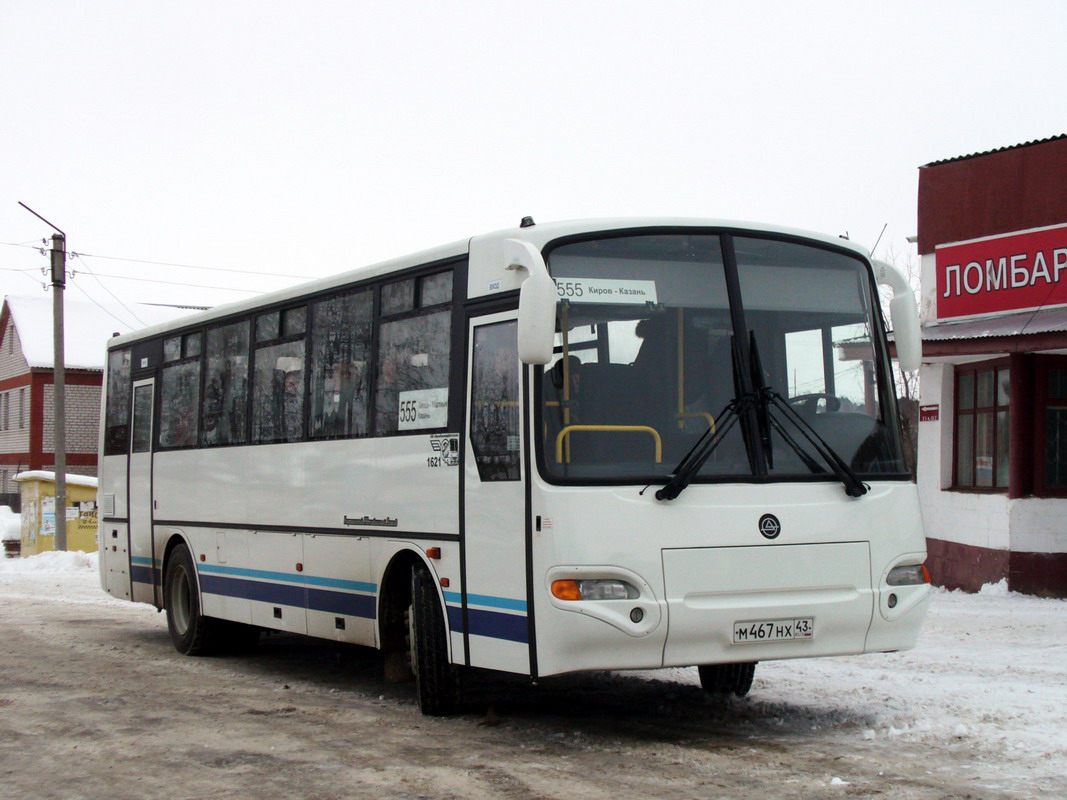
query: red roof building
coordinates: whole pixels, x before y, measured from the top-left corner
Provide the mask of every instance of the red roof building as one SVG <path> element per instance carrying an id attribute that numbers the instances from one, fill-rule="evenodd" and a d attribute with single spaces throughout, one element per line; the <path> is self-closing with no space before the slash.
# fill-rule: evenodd
<path id="1" fill-rule="evenodd" d="M 6 297 L 0 312 L 0 503 L 19 508 L 19 488 L 12 478 L 25 470 L 54 470 L 54 400 L 53 315 L 51 294 L 32 297 Z M 173 319 L 190 311 L 170 308 L 136 307 L 137 321 L 129 325 L 121 320 L 131 318 L 130 309 L 111 310 L 89 304 L 65 300 L 65 391 L 67 473 L 91 476 L 97 475 L 100 399 L 106 343 L 112 334 Z"/>
<path id="2" fill-rule="evenodd" d="M 1006 580 L 1011 590 L 1067 598 L 1067 135 L 932 163 L 919 169 L 918 242 L 922 268 L 923 365 L 921 371 L 918 480 L 928 538 L 929 566 L 937 584 L 974 591 L 984 584 Z"/>

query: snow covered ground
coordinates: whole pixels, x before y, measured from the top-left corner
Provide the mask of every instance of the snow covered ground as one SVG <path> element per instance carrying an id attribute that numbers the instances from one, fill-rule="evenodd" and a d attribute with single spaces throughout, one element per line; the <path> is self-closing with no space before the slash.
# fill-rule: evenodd
<path id="1" fill-rule="evenodd" d="M 916 649 L 901 653 L 759 664 L 747 714 L 790 730 L 832 728 L 846 736 L 857 736 L 871 742 L 895 740 L 971 752 L 982 772 L 999 774 L 1007 785 L 1023 784 L 1036 775 L 1062 775 L 1063 797 L 1067 797 L 1067 601 L 1042 599 L 1009 592 L 1004 583 L 986 586 L 979 594 L 935 590 L 928 617 Z M 692 670 L 677 670 L 674 678 L 681 682 L 698 682 Z"/>
<path id="2" fill-rule="evenodd" d="M 991 585 L 976 595 L 937 591 L 916 650 L 896 654 L 767 663 L 759 665 L 752 693 L 737 705 L 738 714 L 753 722 L 754 735 L 771 730 L 802 732 L 815 729 L 822 735 L 854 737 L 858 742 L 896 741 L 973 753 L 973 760 L 1007 780 L 1024 781 L 1034 775 L 1062 775 L 1067 789 L 1067 602 L 1009 593 L 1003 585 Z M 153 609 L 110 599 L 99 588 L 95 553 L 48 553 L 20 560 L 0 559 L 0 614 L 7 602 L 31 599 L 88 606 L 107 605 L 155 618 Z M 648 678 L 691 684 L 698 682 L 694 669 L 650 672 Z"/>

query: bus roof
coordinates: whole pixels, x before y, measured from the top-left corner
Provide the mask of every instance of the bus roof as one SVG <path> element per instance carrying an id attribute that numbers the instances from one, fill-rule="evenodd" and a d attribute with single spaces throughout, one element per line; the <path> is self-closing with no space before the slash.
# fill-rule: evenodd
<path id="1" fill-rule="evenodd" d="M 595 218 L 527 225 L 500 230 L 351 270 L 252 298 L 222 305 L 168 322 L 114 337 L 108 343 L 109 350 L 171 331 L 196 327 L 212 321 L 328 291 L 332 289 L 411 268 L 460 257 L 470 252 L 473 247 L 498 245 L 508 238 L 524 239 L 540 249 L 558 238 L 591 233 L 604 233 L 645 229 L 681 229 L 708 228 L 782 234 L 853 251 L 865 259 L 870 257 L 866 249 L 842 237 L 763 223 L 720 219 L 677 217 L 634 217 L 630 218 Z M 468 285 L 484 287 L 486 275 L 472 275 Z M 468 290 L 468 296 L 479 296 L 487 292 Z"/>

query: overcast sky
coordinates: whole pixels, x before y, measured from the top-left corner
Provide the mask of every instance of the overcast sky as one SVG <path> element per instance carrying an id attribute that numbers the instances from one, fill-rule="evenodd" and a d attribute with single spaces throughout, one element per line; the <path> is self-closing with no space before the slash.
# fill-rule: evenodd
<path id="1" fill-rule="evenodd" d="M 514 225 L 526 214 L 540 221 L 619 215 L 676 215 L 755 220 L 842 234 L 871 247 L 887 224 L 876 254 L 906 259 L 915 227 L 917 172 L 922 163 L 1067 133 L 1064 52 L 1067 6 L 1064 2 L 637 2 L 359 2 L 0 0 L 0 99 L 0 287 L 4 294 L 40 294 L 47 259 L 25 245 L 51 235 L 51 229 L 17 205 L 24 202 L 67 232 L 74 276 L 67 296 L 212 305 L 249 296 L 244 292 L 120 279 L 112 276 L 261 291 L 293 285 L 298 279 L 220 272 L 226 269 L 312 278 Z"/>

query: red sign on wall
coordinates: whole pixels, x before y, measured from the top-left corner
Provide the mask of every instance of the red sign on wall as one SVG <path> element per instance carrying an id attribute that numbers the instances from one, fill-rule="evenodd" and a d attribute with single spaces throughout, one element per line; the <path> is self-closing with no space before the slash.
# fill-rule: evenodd
<path id="1" fill-rule="evenodd" d="M 1067 304 L 1067 224 L 1047 228 L 936 247 L 937 305 L 937 319 L 944 319 Z"/>

